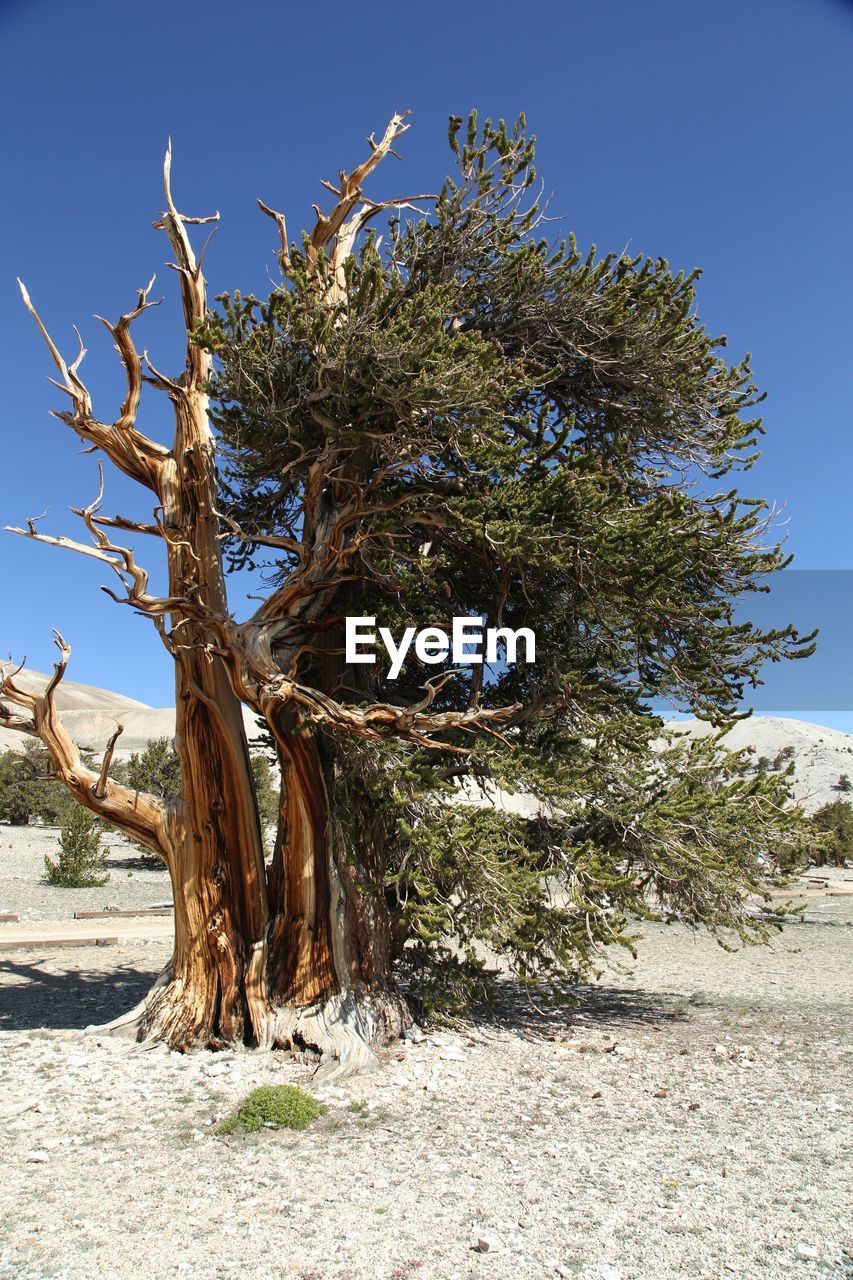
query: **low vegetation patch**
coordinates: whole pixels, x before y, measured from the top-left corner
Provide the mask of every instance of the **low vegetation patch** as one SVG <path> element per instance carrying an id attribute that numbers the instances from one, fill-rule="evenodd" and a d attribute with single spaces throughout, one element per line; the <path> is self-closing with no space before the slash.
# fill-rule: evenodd
<path id="1" fill-rule="evenodd" d="M 302 1130 L 326 1111 L 326 1107 L 304 1091 L 294 1086 L 283 1085 L 279 1086 L 262 1086 L 249 1093 L 236 1112 L 224 1120 L 217 1128 L 216 1133 L 222 1135 L 231 1133 L 240 1128 L 248 1132 L 254 1132 L 266 1127 Z"/>
<path id="2" fill-rule="evenodd" d="M 58 860 L 45 857 L 45 877 L 52 886 L 76 888 L 95 887 L 105 884 L 110 876 L 104 865 L 104 851 L 101 845 L 101 830 L 97 819 L 87 810 L 76 805 L 68 810 L 60 832 L 60 846 Z"/>

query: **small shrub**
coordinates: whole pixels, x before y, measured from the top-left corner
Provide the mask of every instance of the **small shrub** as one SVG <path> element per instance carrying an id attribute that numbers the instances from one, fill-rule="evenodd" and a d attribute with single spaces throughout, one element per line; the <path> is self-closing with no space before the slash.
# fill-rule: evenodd
<path id="1" fill-rule="evenodd" d="M 841 792 L 850 792 L 853 788 L 850 777 L 846 773 L 842 773 L 838 779 L 835 789 Z"/>
<path id="2" fill-rule="evenodd" d="M 0 755 L 0 820 L 16 826 L 27 826 L 32 819 L 38 819 L 50 825 L 57 825 L 67 812 L 71 803 L 63 785 L 50 776 L 50 762 L 46 749 L 29 741 L 22 753 L 8 751 Z"/>
<path id="3" fill-rule="evenodd" d="M 262 1086 L 252 1091 L 241 1104 L 236 1113 L 224 1120 L 216 1129 L 217 1134 L 228 1134 L 239 1128 L 252 1133 L 266 1127 L 302 1130 L 326 1111 L 326 1107 L 310 1095 L 295 1086 Z"/>
<path id="4" fill-rule="evenodd" d="M 814 862 L 844 865 L 847 859 L 853 858 L 853 806 L 848 802 L 839 799 L 824 806 L 813 815 L 811 821 L 814 828 L 823 838 L 819 845 L 817 858 L 811 859 Z"/>
<path id="5" fill-rule="evenodd" d="M 27 825 L 34 813 L 34 807 L 29 780 L 19 756 L 10 750 L 0 755 L 0 820 L 15 826 Z"/>
<path id="6" fill-rule="evenodd" d="M 97 821 L 89 811 L 79 805 L 74 805 L 66 814 L 60 833 L 60 852 L 57 862 L 45 856 L 45 872 L 48 882 L 54 886 L 78 888 L 103 885 L 110 877 L 104 867 L 100 828 Z"/>

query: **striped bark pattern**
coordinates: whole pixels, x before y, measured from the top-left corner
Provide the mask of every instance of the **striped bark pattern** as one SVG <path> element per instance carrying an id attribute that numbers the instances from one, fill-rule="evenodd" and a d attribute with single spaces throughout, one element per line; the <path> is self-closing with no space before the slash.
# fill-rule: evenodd
<path id="1" fill-rule="evenodd" d="M 205 280 L 188 232 L 189 225 L 209 221 L 180 214 L 171 196 L 171 148 L 164 166 L 166 208 L 156 225 L 166 232 L 175 259 L 187 338 L 185 369 L 175 378 L 161 373 L 135 348 L 132 323 L 150 307 L 151 282 L 117 323 L 105 321 L 126 371 L 127 393 L 114 422 L 100 421 L 79 371 L 85 349 L 67 364 L 21 285 L 22 296 L 50 351 L 72 406 L 54 415 L 156 498 L 152 523 L 102 514 L 103 478 L 96 502 L 76 511 L 91 535 L 91 544 L 42 533 L 31 520 L 19 535 L 90 556 L 108 565 L 122 588 L 108 593 L 151 619 L 175 663 L 176 748 L 181 764 L 181 794 L 170 802 L 127 789 L 108 776 L 118 728 L 98 772 L 87 767 L 57 714 L 54 697 L 71 649 L 56 632 L 60 658 L 45 693 L 35 694 L 16 684 L 15 672 L 0 672 L 0 724 L 40 738 L 48 748 L 55 773 L 80 803 L 158 853 L 168 866 L 176 909 L 173 959 L 143 1003 L 111 1026 L 137 1029 L 139 1037 L 164 1041 L 179 1050 L 240 1044 L 313 1050 L 346 1070 L 370 1064 L 374 1045 L 400 1033 L 410 1018 L 391 977 L 390 936 L 382 893 L 365 902 L 332 812 L 333 769 L 322 745 L 322 725 L 345 712 L 330 697 L 297 687 L 283 675 L 274 652 L 278 631 L 305 593 L 276 592 L 249 623 L 237 628 L 229 612 L 221 548 L 224 517 L 218 512 L 215 443 L 208 415 L 209 354 L 192 339 L 207 311 Z M 241 703 L 265 716 L 277 745 L 282 771 L 281 817 L 274 858 L 266 865 Z M 344 279 L 341 265 L 358 228 L 346 221 L 359 200 L 361 183 L 406 125 L 396 116 L 364 165 L 343 178 L 338 202 L 329 218 L 319 217 L 312 241 L 315 257 L 335 242 L 330 303 L 339 298 Z M 306 575 L 326 562 L 326 543 L 338 534 L 322 513 L 325 476 L 319 466 L 308 501 L 302 562 Z M 142 434 L 135 423 L 144 379 L 166 394 L 173 407 L 176 433 L 169 449 Z M 159 538 L 168 564 L 168 595 L 153 596 L 133 550 L 115 542 L 114 529 Z M 346 730 L 375 738 L 387 713 L 377 707 L 375 723 L 356 717 Z M 322 608 L 322 592 L 314 592 L 314 607 Z"/>

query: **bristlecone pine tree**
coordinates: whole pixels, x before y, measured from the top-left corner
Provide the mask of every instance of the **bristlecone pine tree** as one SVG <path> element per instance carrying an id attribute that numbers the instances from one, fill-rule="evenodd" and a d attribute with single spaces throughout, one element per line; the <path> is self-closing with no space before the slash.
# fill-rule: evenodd
<path id="1" fill-rule="evenodd" d="M 77 358 L 66 364 L 23 289 L 71 402 L 55 416 L 155 497 L 151 524 L 101 514 L 101 499 L 78 511 L 94 543 L 77 544 L 27 526 L 16 533 L 97 557 L 118 574 L 122 601 L 152 620 L 175 665 L 180 794 L 171 800 L 133 791 L 109 776 L 113 740 L 98 771 L 86 767 L 57 714 L 53 695 L 70 653 L 61 636 L 55 677 L 40 697 L 5 676 L 2 723 L 42 738 L 57 774 L 81 804 L 162 855 L 173 881 L 176 931 L 173 959 L 146 1001 L 123 1021 L 180 1049 L 234 1044 L 311 1048 L 351 1068 L 371 1060 L 372 1047 L 400 1033 L 411 1017 L 397 980 L 426 1005 L 465 1003 L 486 989 L 495 952 L 522 981 L 558 984 L 588 969 L 606 942 L 631 943 L 631 922 L 652 912 L 750 936 L 760 931 L 746 903 L 779 852 L 798 837 L 783 778 L 719 753 L 716 743 L 653 745 L 661 725 L 647 709 L 655 695 L 722 723 L 765 661 L 808 651 L 792 629 L 762 632 L 734 618 L 736 599 L 787 561 L 771 537 L 766 505 L 717 482 L 754 461 L 756 392 L 747 360 L 729 368 L 695 314 L 694 274 L 673 274 L 665 260 L 588 253 L 553 242 L 533 195 L 533 147 L 522 120 L 512 129 L 450 119 L 455 173 L 436 194 L 373 202 L 361 188 L 409 125 L 396 115 L 361 165 L 329 185 L 333 206 L 295 243 L 281 214 L 261 203 L 278 228 L 280 281 L 266 301 L 232 292 L 210 311 L 188 218 L 174 204 L 166 155 L 164 229 L 176 261 L 187 338 L 185 370 L 170 378 L 141 358 L 131 328 L 151 304 L 148 287 L 110 330 L 127 376 L 127 394 L 114 423 L 97 417 Z M 368 614 L 397 634 L 407 625 L 447 627 L 456 614 L 537 633 L 536 661 L 425 665 L 412 655 L 394 682 L 385 663 L 346 666 L 343 619 Z M 274 856 L 266 866 L 241 702 L 266 721 L 282 768 L 281 817 Z M 253 616 L 238 622 L 228 608 L 224 565 L 265 569 L 268 593 Z M 168 447 L 144 435 L 136 422 L 145 379 L 172 401 L 176 434 Z M 158 538 L 168 561 L 168 596 L 149 595 L 147 575 L 115 530 Z M 481 801 L 495 783 L 539 797 L 539 816 L 530 820 Z"/>

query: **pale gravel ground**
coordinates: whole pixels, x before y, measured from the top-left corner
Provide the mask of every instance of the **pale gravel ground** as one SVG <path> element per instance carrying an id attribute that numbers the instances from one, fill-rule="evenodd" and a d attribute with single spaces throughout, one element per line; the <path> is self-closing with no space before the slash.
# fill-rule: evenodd
<path id="1" fill-rule="evenodd" d="M 81 1036 L 73 1029 L 113 1015 L 136 1001 L 168 956 L 162 943 L 0 955 L 0 1280 L 516 1280 L 563 1276 L 593 1280 L 774 1280 L 853 1276 L 849 1152 L 853 1048 L 846 1034 L 853 994 L 853 898 L 809 898 L 809 917 L 827 922 L 792 926 L 779 944 L 731 955 L 677 927 L 650 927 L 637 964 L 584 990 L 578 1010 L 549 1015 L 509 993 L 504 1014 L 389 1050 L 381 1072 L 319 1091 L 330 1112 L 307 1132 L 215 1137 L 210 1130 L 257 1083 L 292 1082 L 312 1089 L 310 1068 L 275 1055 L 144 1052 L 124 1041 Z M 18 865 L 35 892 L 37 852 Z M 469 1247 L 478 1236 L 493 1237 L 494 1251 L 478 1254 Z M 71 892 L 50 890 L 51 915 L 72 914 L 53 905 Z M 122 881 L 122 894 L 100 891 L 103 900 L 130 904 Z M 18 907 L 5 882 L 0 904 Z"/>
<path id="2" fill-rule="evenodd" d="M 57 889 L 43 880 L 45 854 L 56 860 L 59 853 L 59 832 L 57 828 L 36 826 L 16 827 L 0 824 L 0 911 L 9 910 L 19 915 L 22 922 L 73 917 L 75 910 L 100 910 L 107 906 L 118 905 L 125 909 L 143 907 L 172 899 L 169 878 L 166 868 L 142 857 L 138 848 L 118 833 L 104 835 L 102 845 L 107 850 L 105 865 L 110 874 L 109 879 L 103 886 L 85 889 Z"/>

